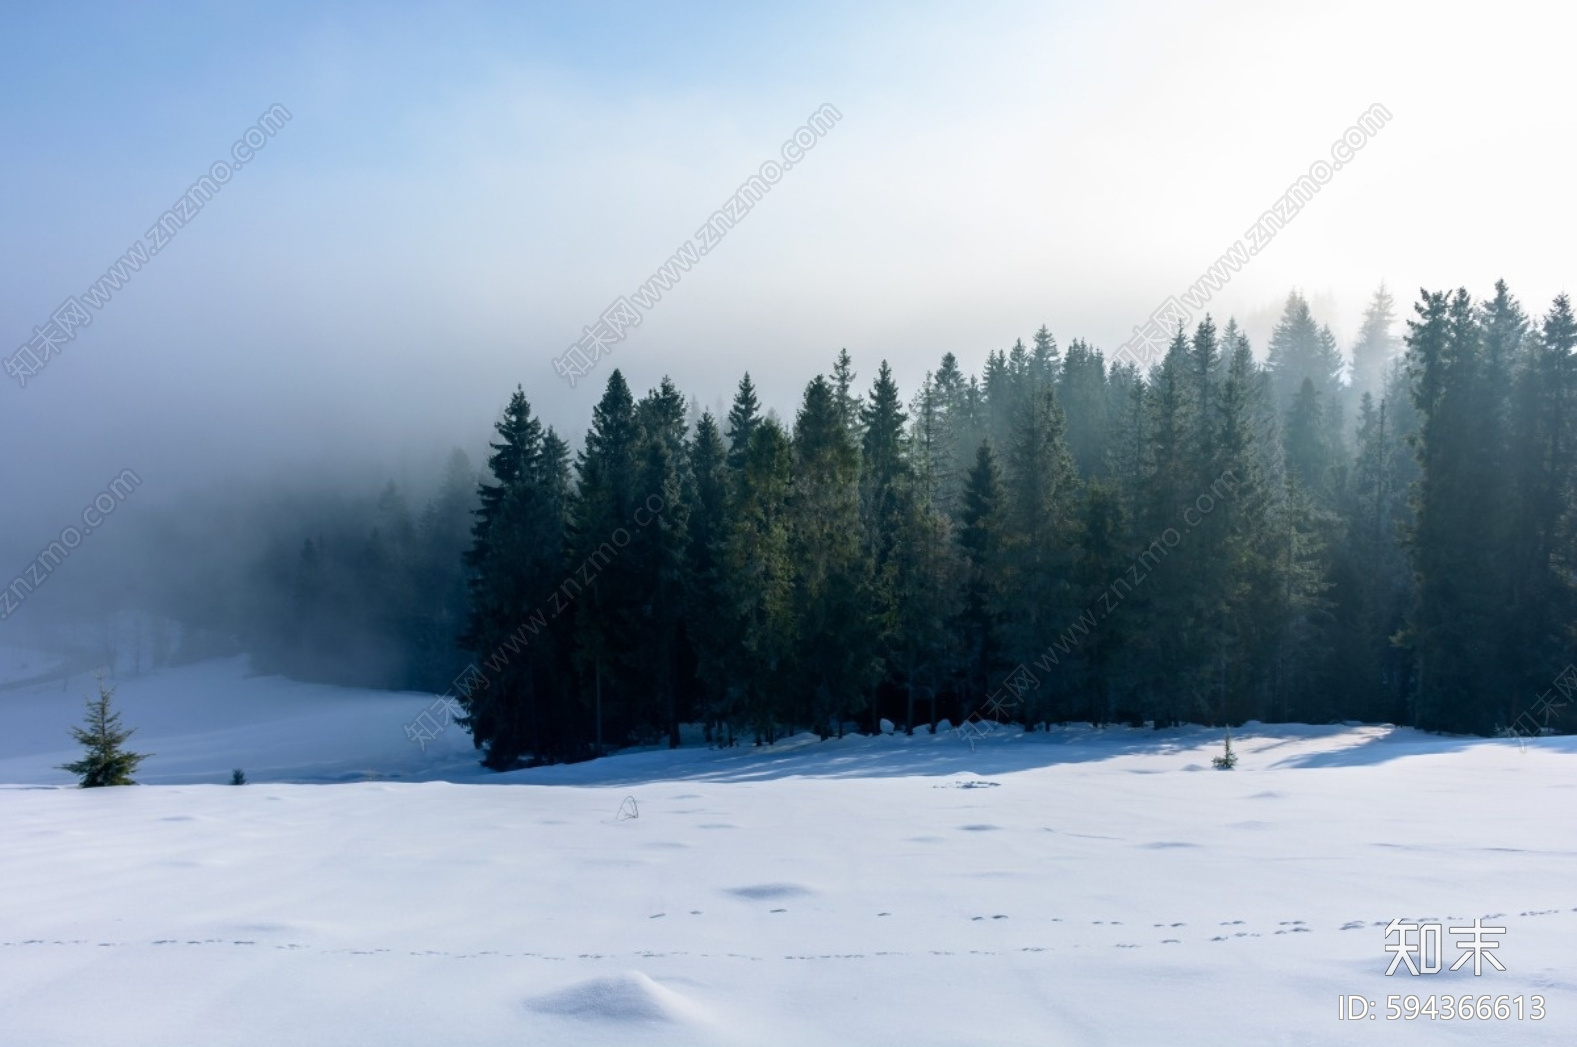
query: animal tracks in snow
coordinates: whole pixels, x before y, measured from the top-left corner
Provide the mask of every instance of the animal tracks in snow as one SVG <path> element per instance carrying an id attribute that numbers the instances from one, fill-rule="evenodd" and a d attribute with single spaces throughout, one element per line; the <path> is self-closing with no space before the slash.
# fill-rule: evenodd
<path id="1" fill-rule="evenodd" d="M 264 949 L 325 955 L 370 957 L 396 955 L 445 959 L 566 961 L 572 957 L 545 953 L 484 950 L 467 952 L 429 949 L 398 949 L 391 947 L 331 947 L 299 942 L 267 942 L 255 939 L 165 937 L 138 941 L 101 941 L 90 938 L 55 939 L 35 938 L 0 941 L 0 948 L 80 947 L 102 949 L 136 949 L 142 947 L 220 949 Z M 1068 938 L 1054 943 L 959 951 L 942 949 L 898 950 L 784 954 L 783 960 L 840 960 L 924 955 L 939 956 L 966 955 L 994 956 L 1009 953 L 1040 953 L 1105 945 L 1084 937 L 1073 928 L 1122 928 L 1121 920 L 1095 920 L 1085 924 L 1069 924 L 1060 917 L 1037 917 L 1043 922 L 1064 924 Z M 689 956 L 761 962 L 764 957 L 740 953 L 693 953 L 686 950 L 637 950 L 620 953 L 580 953 L 573 959 L 597 962 L 626 962 L 630 956 L 646 959 Z M 1217 921 L 1222 931 L 1203 940 L 1215 944 L 1266 937 L 1243 919 Z M 744 898 L 771 898 L 814 893 L 791 885 L 760 885 L 728 892 Z M 1534 919 L 1577 915 L 1577 907 L 1520 910 L 1513 918 L 1504 913 L 1483 914 L 1480 919 Z M 1271 935 L 1313 934 L 1321 932 L 1303 919 L 1280 920 Z M 1010 914 L 994 913 L 971 916 L 968 921 L 1006 929 L 1014 926 Z M 1382 928 L 1388 920 L 1351 920 L 1327 929 L 1345 931 Z M 1414 917 L 1416 922 L 1466 923 L 1473 917 L 1449 916 Z M 1151 929 L 1169 931 L 1190 926 L 1186 921 L 1152 922 Z M 1110 948 L 1143 949 L 1145 942 L 1128 939 L 1108 943 Z M 1187 945 L 1187 940 L 1173 935 L 1153 940 L 1156 945 Z M 792 916 L 786 908 L 772 908 L 767 912 Z M 689 916 L 705 916 L 704 910 L 689 910 Z M 653 921 L 668 914 L 659 912 L 646 918 Z M 893 917 L 892 912 L 879 912 L 874 917 Z"/>

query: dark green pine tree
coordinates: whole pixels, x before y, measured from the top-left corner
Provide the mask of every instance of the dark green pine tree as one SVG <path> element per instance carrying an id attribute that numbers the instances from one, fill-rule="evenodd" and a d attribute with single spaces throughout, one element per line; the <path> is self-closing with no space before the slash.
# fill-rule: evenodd
<path id="1" fill-rule="evenodd" d="M 903 409 L 899 390 L 885 359 L 881 364 L 867 401 L 860 411 L 862 439 L 860 479 L 863 511 L 872 534 L 872 550 L 881 555 L 891 543 L 890 539 L 883 540 L 880 531 L 890 510 L 896 489 L 909 478 L 911 471 L 905 437 L 907 415 Z"/>
<path id="2" fill-rule="evenodd" d="M 1146 384 L 1146 429 L 1149 439 L 1145 464 L 1147 496 L 1143 518 L 1144 530 L 1155 534 L 1174 524 L 1193 494 L 1198 472 L 1189 448 L 1190 436 L 1196 432 L 1194 385 L 1189 342 L 1180 326 L 1160 363 L 1154 368 Z"/>
<path id="3" fill-rule="evenodd" d="M 958 637 L 957 668 L 959 702 L 958 719 L 961 723 L 986 702 L 989 688 L 1005 665 L 1003 631 L 1006 591 L 1004 550 L 1005 526 L 1001 474 L 989 441 L 983 439 L 979 444 L 961 498 L 957 536 L 960 564 L 960 597 L 957 603 L 955 632 Z"/>
<path id="4" fill-rule="evenodd" d="M 1179 530 L 1178 547 L 1166 571 L 1190 595 L 1185 603 L 1187 619 L 1193 624 L 1196 650 L 1207 663 L 1193 716 L 1213 721 L 1219 717 L 1226 687 L 1227 655 L 1218 626 L 1221 575 L 1190 525 L 1193 520 L 1207 521 L 1199 506 L 1219 474 L 1217 444 L 1219 433 L 1218 405 L 1226 368 L 1224 345 L 1210 313 L 1197 325 L 1188 350 L 1187 409 L 1185 418 L 1189 433 L 1182 457 L 1187 463 L 1188 485 L 1184 497 L 1183 515 L 1171 523 Z M 1231 328 L 1234 339 L 1239 333 L 1234 323 Z M 1186 541 L 1180 536 L 1183 530 L 1190 531 Z"/>
<path id="5" fill-rule="evenodd" d="M 1182 546 L 1178 524 L 1197 496 L 1198 462 L 1189 445 L 1196 430 L 1194 383 L 1189 341 L 1180 325 L 1162 361 L 1155 366 L 1144 385 L 1142 431 L 1145 437 L 1135 498 L 1136 550 L 1135 587 L 1140 590 L 1134 608 L 1137 621 L 1132 649 L 1139 670 L 1134 681 L 1140 706 L 1158 729 L 1172 726 L 1204 705 L 1212 683 L 1205 677 L 1209 654 L 1189 632 L 1197 613 L 1189 572 L 1182 568 L 1176 550 Z"/>
<path id="6" fill-rule="evenodd" d="M 911 402 L 909 411 L 910 423 L 909 441 L 911 464 L 919 497 L 946 515 L 953 491 L 954 449 L 946 402 L 934 375 L 928 372 L 923 379 L 920 389 Z"/>
<path id="7" fill-rule="evenodd" d="M 982 386 L 976 377 L 970 376 L 959 388 L 956 407 L 950 407 L 950 417 L 955 439 L 955 459 L 959 464 L 957 488 L 953 503 L 955 510 L 962 504 L 958 500 L 980 443 L 989 439 L 988 413 Z"/>
<path id="8" fill-rule="evenodd" d="M 525 756 L 562 757 L 574 754 L 553 728 L 555 691 L 549 683 L 556 659 L 545 608 L 563 573 L 564 492 L 567 484 L 563 444 L 551 431 L 544 433 L 522 391 L 517 388 L 495 428 L 498 435 L 487 464 L 495 482 L 480 485 L 472 545 L 465 558 L 470 578 L 470 615 L 460 646 L 473 654 L 484 680 L 472 682 L 467 694 L 458 695 L 474 745 L 485 750 L 484 764 L 492 769 L 509 769 Z"/>
<path id="9" fill-rule="evenodd" d="M 1186 457 L 1191 460 L 1191 489 L 1187 493 L 1197 500 L 1200 490 L 1208 489 L 1219 471 L 1216 444 L 1221 424 L 1221 389 L 1227 379 L 1227 356 L 1232 350 L 1232 341 L 1241 336 L 1235 321 L 1228 322 L 1226 339 L 1218 333 L 1209 313 L 1195 328 L 1187 353 L 1189 368 L 1189 392 L 1187 396 L 1187 421 L 1193 430 L 1187 439 Z"/>
<path id="10" fill-rule="evenodd" d="M 859 477 L 860 513 L 864 537 L 864 558 L 870 577 L 869 591 L 872 601 L 869 614 L 876 628 L 878 646 L 888 663 L 887 684 L 896 687 L 891 664 L 893 653 L 908 640 L 902 636 L 899 601 L 905 587 L 897 575 L 906 519 L 911 510 L 913 476 L 905 439 L 905 416 L 897 386 L 885 359 L 861 410 L 862 448 Z"/>
<path id="11" fill-rule="evenodd" d="M 968 468 L 973 459 L 974 450 L 981 438 L 976 420 L 970 416 L 968 402 L 971 379 L 963 374 L 953 353 L 945 353 L 934 375 L 932 386 L 932 397 L 937 431 L 933 441 L 932 464 L 936 487 L 936 504 L 941 511 L 955 520 Z"/>
<path id="12" fill-rule="evenodd" d="M 123 747 L 135 729 L 121 729 L 120 714 L 111 710 L 112 689 L 107 689 L 101 676 L 97 682 L 99 694 L 97 698 L 87 698 L 84 726 L 72 728 L 72 736 L 86 749 L 82 758 L 58 768 L 77 776 L 82 788 L 131 785 L 136 784 L 131 776 L 140 764 L 151 755 L 132 752 Z"/>
<path id="13" fill-rule="evenodd" d="M 1420 436 L 1421 418 L 1411 392 L 1412 380 L 1407 357 L 1397 358 L 1386 375 L 1382 405 L 1385 425 L 1375 434 L 1380 446 L 1382 510 L 1368 522 L 1383 536 L 1395 586 L 1395 613 L 1389 617 L 1381 647 L 1384 659 L 1379 679 L 1384 710 L 1373 718 L 1391 723 L 1413 723 L 1416 700 L 1418 664 L 1409 626 L 1416 601 L 1416 583 L 1412 559 L 1412 537 L 1416 529 L 1416 504 L 1420 467 L 1417 451 Z"/>
<path id="14" fill-rule="evenodd" d="M 1577 480 L 1577 326 L 1569 298 L 1564 293 L 1554 300 L 1537 333 L 1529 336 L 1515 368 L 1511 434 L 1512 504 L 1506 541 L 1509 552 L 1507 608 L 1503 636 L 1516 642 L 1515 650 L 1501 654 L 1518 673 L 1508 684 L 1514 706 L 1507 712 L 1513 721 L 1549 689 L 1550 667 L 1570 664 L 1574 645 L 1569 625 L 1577 616 L 1571 569 L 1577 558 L 1573 543 L 1572 493 Z"/>
<path id="15" fill-rule="evenodd" d="M 1516 467 L 1512 461 L 1512 385 L 1531 329 L 1528 318 L 1503 279 L 1494 284 L 1494 295 L 1482 303 L 1477 317 L 1481 344 L 1479 368 L 1473 384 L 1473 484 L 1480 502 L 1477 524 L 1483 542 L 1482 577 L 1486 586 L 1492 586 L 1496 628 L 1495 647 L 1485 668 L 1484 687 L 1498 698 L 1490 713 L 1497 725 L 1508 724 L 1514 719 L 1515 694 L 1527 676 L 1525 634 L 1515 627 L 1511 611 L 1514 581 L 1521 553 L 1508 542 L 1514 528 Z"/>
<path id="16" fill-rule="evenodd" d="M 1009 600 L 1006 635 L 1011 663 L 1031 663 L 1061 631 L 1069 626 L 1081 609 L 1075 604 L 1069 577 L 1074 549 L 1075 510 L 1077 503 L 1077 474 L 1065 442 L 1065 420 L 1054 391 L 1048 387 L 1022 407 L 1013 430 L 1006 461 L 1007 542 L 1005 547 Z M 1018 709 L 1028 727 L 1043 719 L 1066 719 L 1067 709 L 1054 702 L 1066 690 L 1053 681 L 1041 680 Z"/>
<path id="17" fill-rule="evenodd" d="M 791 562 L 794 566 L 798 649 L 795 662 L 801 678 L 799 707 L 794 710 L 794 722 L 822 731 L 836 730 L 843 717 L 860 712 L 880 669 L 870 607 L 870 563 L 863 554 L 858 448 L 853 444 L 841 414 L 834 387 L 821 375 L 808 384 L 794 429 L 794 478 L 790 501 Z M 866 706 L 875 715 L 874 702 Z"/>
<path id="18" fill-rule="evenodd" d="M 729 466 L 736 470 L 742 467 L 751 436 L 761 421 L 758 401 L 753 382 L 747 372 L 740 381 L 734 400 L 726 419 L 728 444 L 727 461 Z"/>
<path id="19" fill-rule="evenodd" d="M 537 622 L 547 619 L 545 634 L 535 638 L 530 660 L 538 702 L 536 731 L 541 739 L 535 750 L 543 760 L 577 759 L 589 752 L 587 720 L 576 697 L 574 615 L 570 604 L 567 540 L 570 515 L 575 496 L 571 475 L 572 454 L 568 443 L 550 427 L 544 432 L 536 482 L 540 493 L 535 532 L 542 544 L 540 576 L 553 588 L 538 606 Z"/>
<path id="20" fill-rule="evenodd" d="M 631 646 L 632 659 L 627 668 L 632 678 L 644 672 L 649 683 L 641 719 L 660 728 L 673 749 L 679 746 L 681 675 L 685 668 L 682 625 L 686 593 L 692 589 L 686 560 L 690 507 L 682 495 L 689 486 L 684 472 L 687 464 L 685 402 L 667 377 L 638 404 L 637 415 L 641 433 L 638 491 L 647 492 L 624 530 L 629 536 L 625 553 L 637 591 L 634 624 L 636 639 Z"/>
<path id="21" fill-rule="evenodd" d="M 1401 524 L 1406 518 L 1407 484 L 1398 478 L 1399 465 L 1405 464 L 1406 449 L 1396 432 L 1398 420 L 1389 402 L 1364 393 L 1360 401 L 1354 461 L 1339 501 L 1343 532 L 1334 554 L 1333 601 L 1336 621 L 1335 658 L 1331 673 L 1335 690 L 1350 697 L 1344 702 L 1351 716 L 1372 722 L 1404 722 L 1409 714 L 1406 703 L 1407 657 L 1390 639 L 1404 627 L 1413 586 L 1405 549 L 1398 540 Z"/>
<path id="22" fill-rule="evenodd" d="M 1419 662 L 1414 723 L 1427 729 L 1484 733 L 1508 722 L 1510 696 L 1488 689 L 1494 675 L 1498 586 L 1486 550 L 1494 522 L 1487 520 L 1474 485 L 1482 480 L 1481 430 L 1474 413 L 1482 404 L 1476 384 L 1484 379 L 1482 330 L 1471 299 L 1464 289 L 1452 294 L 1426 291 L 1415 308 L 1419 318 L 1409 322 L 1408 353 L 1414 400 L 1421 419 L 1417 448 L 1419 467 L 1412 545 L 1418 597 L 1409 632 Z"/>
<path id="23" fill-rule="evenodd" d="M 478 659 L 489 657 L 526 610 L 534 595 L 523 590 L 528 583 L 517 568 L 519 551 L 515 545 L 518 526 L 519 492 L 530 486 L 541 450 L 542 429 L 520 387 L 516 388 L 494 428 L 499 440 L 490 444 L 488 467 L 494 482 L 479 483 L 471 546 L 464 558 L 470 591 L 470 613 L 458 645 Z M 456 696 L 466 713 L 461 723 L 471 732 L 474 746 L 485 751 L 484 764 L 499 770 L 513 765 L 526 746 L 514 713 L 520 682 L 516 677 L 504 681 L 497 672 L 492 679 L 474 681 L 468 693 Z"/>
<path id="24" fill-rule="evenodd" d="M 1511 503 L 1512 471 L 1509 460 L 1511 437 L 1510 413 L 1513 378 L 1530 332 L 1529 319 L 1502 279 L 1496 282 L 1494 297 L 1482 303 L 1479 313 L 1482 346 L 1480 368 L 1474 382 L 1475 405 L 1473 415 L 1477 428 L 1478 467 L 1481 471 L 1481 497 L 1502 507 L 1496 510 L 1496 547 L 1504 545 L 1504 534 L 1500 531 L 1507 524 L 1505 507 Z M 1501 570 L 1509 570 L 1509 565 L 1501 565 Z"/>
<path id="25" fill-rule="evenodd" d="M 792 697 L 800 672 L 795 660 L 799 646 L 795 609 L 795 569 L 792 559 L 789 508 L 792 478 L 793 449 L 778 423 L 769 419 L 754 428 L 732 487 L 727 529 L 718 562 L 725 644 L 721 645 L 723 673 L 720 682 L 727 688 L 723 718 L 732 739 L 734 731 L 752 730 L 758 742 L 772 743 L 793 712 Z"/>
<path id="26" fill-rule="evenodd" d="M 622 740 L 636 724 L 640 697 L 646 690 L 645 674 L 635 669 L 632 654 L 641 588 L 632 575 L 632 565 L 616 543 L 618 534 L 629 526 L 648 493 L 638 489 L 640 431 L 633 398 L 620 370 L 612 371 L 602 397 L 593 410 L 593 423 L 576 463 L 579 482 L 571 512 L 567 584 L 574 594 L 576 651 L 578 660 L 590 680 L 590 701 L 595 751 Z"/>
<path id="27" fill-rule="evenodd" d="M 1220 386 L 1224 378 L 1225 364 L 1221 339 L 1211 316 L 1207 314 L 1197 326 L 1188 350 L 1189 389 L 1190 415 L 1193 423 L 1192 446 L 1191 450 L 1197 464 L 1193 472 L 1196 486 L 1209 483 L 1215 457 L 1214 443 L 1216 438 L 1216 402 Z"/>
<path id="28" fill-rule="evenodd" d="M 538 465 L 537 478 L 542 488 L 546 515 L 550 521 L 559 521 L 562 526 L 567 520 L 573 500 L 570 466 L 572 456 L 568 443 L 550 426 L 543 434 L 542 450 Z M 558 540 L 561 546 L 564 538 L 561 533 Z"/>
<path id="29" fill-rule="evenodd" d="M 897 388 L 884 361 L 867 408 L 862 479 L 868 493 L 863 506 L 880 505 L 884 499 L 891 508 L 885 517 L 892 544 L 883 567 L 873 571 L 875 612 L 883 627 L 882 644 L 889 685 L 902 691 L 905 699 L 905 731 L 913 732 L 919 701 L 927 702 L 930 729 L 937 723 L 939 696 L 952 670 L 954 642 L 948 630 L 956 588 L 957 564 L 949 519 L 940 503 L 945 486 L 941 478 L 951 473 L 951 435 L 947 430 L 947 404 L 930 373 L 914 401 L 908 438 L 902 433 L 903 413 L 897 406 Z M 896 447 L 898 468 L 890 473 L 891 494 L 872 498 L 869 493 L 882 485 L 870 463 L 887 460 Z"/>
<path id="30" fill-rule="evenodd" d="M 860 443 L 863 406 L 859 395 L 852 390 L 856 374 L 852 369 L 852 360 L 847 349 L 842 347 L 833 368 L 833 384 L 838 412 L 849 434 L 850 439 L 857 447 Z"/>
<path id="31" fill-rule="evenodd" d="M 1186 538 L 1199 562 L 1206 565 L 1204 598 L 1200 602 L 1202 647 L 1211 653 L 1213 669 L 1206 692 L 1205 714 L 1215 722 L 1239 722 L 1253 717 L 1270 718 L 1270 663 L 1277 652 L 1287 614 L 1277 554 L 1282 542 L 1277 515 L 1286 498 L 1274 479 L 1282 474 L 1280 446 L 1275 438 L 1272 396 L 1264 370 L 1255 363 L 1247 338 L 1230 323 L 1224 341 L 1227 369 L 1214 400 L 1214 459 L 1183 523 L 1195 523 Z"/>
<path id="32" fill-rule="evenodd" d="M 1110 423 L 1106 454 L 1107 462 L 1105 473 L 1113 478 L 1131 517 L 1148 496 L 1148 464 L 1151 447 L 1151 435 L 1148 430 L 1147 383 L 1135 364 L 1114 363 L 1109 376 L 1110 387 L 1108 397 Z"/>
<path id="33" fill-rule="evenodd" d="M 690 584 L 685 612 L 685 626 L 695 654 L 695 675 L 698 687 L 697 709 L 706 729 L 707 741 L 713 741 L 721 724 L 728 692 L 728 645 L 736 641 L 723 590 L 723 564 L 730 523 L 731 472 L 727 464 L 727 452 L 713 416 L 708 412 L 701 414 L 688 447 L 687 489 L 684 498 L 689 510 L 686 561 Z"/>

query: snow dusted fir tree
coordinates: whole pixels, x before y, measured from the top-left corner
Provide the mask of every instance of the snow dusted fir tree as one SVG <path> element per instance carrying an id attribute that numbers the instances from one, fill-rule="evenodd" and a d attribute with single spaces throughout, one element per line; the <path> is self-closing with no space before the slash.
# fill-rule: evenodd
<path id="1" fill-rule="evenodd" d="M 84 727 L 72 727 L 74 738 L 87 749 L 83 759 L 59 767 L 78 776 L 82 788 L 136 784 L 131 777 L 138 765 L 151 754 L 134 753 L 121 748 L 135 729 L 121 729 L 118 712 L 111 712 L 110 704 L 114 689 L 106 688 L 101 675 L 97 680 L 99 697 L 86 699 L 87 712 Z"/>

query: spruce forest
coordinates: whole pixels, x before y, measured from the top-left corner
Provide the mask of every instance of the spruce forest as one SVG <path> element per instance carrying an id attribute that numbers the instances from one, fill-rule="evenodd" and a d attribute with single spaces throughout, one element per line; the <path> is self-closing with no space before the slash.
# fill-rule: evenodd
<path id="1" fill-rule="evenodd" d="M 984 718 L 1036 725 L 1367 721 L 1484 735 L 1503 731 L 1538 704 L 1573 656 L 1577 321 L 1564 294 L 1533 316 L 1499 283 L 1489 296 L 1423 291 L 1406 318 L 1382 287 L 1346 355 L 1296 292 L 1261 353 L 1232 322 L 1181 329 L 1147 373 L 1077 340 L 1062 346 L 1045 327 L 967 373 L 951 352 L 907 395 L 883 362 L 862 382 L 847 351 L 809 381 L 790 423 L 764 413 L 746 373 L 724 418 L 702 411 L 668 380 L 639 396 L 611 364 L 580 448 L 538 421 L 524 389 L 507 399 L 479 486 L 463 456 L 417 523 L 392 485 L 373 509 L 373 532 L 282 545 L 257 568 L 266 595 L 251 637 L 265 667 L 311 676 L 332 650 L 339 675 L 454 694 L 488 767 L 583 759 L 627 744 L 679 744 L 679 724 L 701 723 L 714 744 L 769 743 L 791 731 L 934 730 Z M 398 658 L 346 657 L 371 635 Z M 1566 729 L 1560 710 L 1544 705 L 1544 727 Z"/>

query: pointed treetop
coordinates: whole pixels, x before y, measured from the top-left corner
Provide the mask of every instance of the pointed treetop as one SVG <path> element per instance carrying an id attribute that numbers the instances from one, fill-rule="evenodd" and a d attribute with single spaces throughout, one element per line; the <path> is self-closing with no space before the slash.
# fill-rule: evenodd
<path id="1" fill-rule="evenodd" d="M 1034 344 L 1030 364 L 1032 373 L 1040 380 L 1046 380 L 1056 372 L 1059 364 L 1060 352 L 1055 339 L 1044 323 L 1035 333 L 1033 338 Z"/>
<path id="2" fill-rule="evenodd" d="M 728 460 L 731 467 L 742 468 L 751 436 L 761 421 L 756 391 L 750 375 L 747 371 L 740 382 L 727 418 Z"/>
<path id="3" fill-rule="evenodd" d="M 841 348 L 833 370 L 833 386 L 840 415 L 846 428 L 851 432 L 855 431 L 859 421 L 861 408 L 860 397 L 852 391 L 853 383 L 857 375 L 852 369 L 852 361 L 847 348 Z"/>

